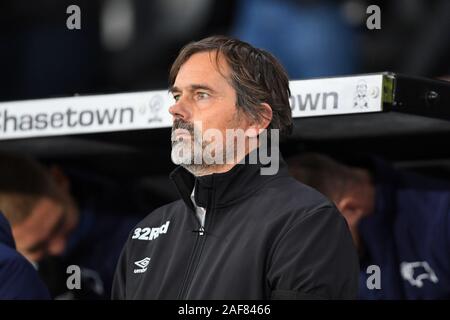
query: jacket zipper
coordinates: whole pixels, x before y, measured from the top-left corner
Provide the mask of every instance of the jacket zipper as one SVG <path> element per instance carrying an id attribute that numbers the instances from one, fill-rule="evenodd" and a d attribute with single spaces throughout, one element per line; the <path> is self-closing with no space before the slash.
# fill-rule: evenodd
<path id="1" fill-rule="evenodd" d="M 207 235 L 204 230 L 209 230 L 209 225 L 211 224 L 213 209 L 207 209 L 205 219 L 205 228 L 200 225 L 194 246 L 193 250 L 190 257 L 188 267 L 183 283 L 182 287 L 178 295 L 178 300 L 186 300 L 188 292 L 200 259 L 206 239 Z M 209 208 L 213 208 L 212 204 Z M 195 217 L 198 223 L 198 220 L 196 216 Z"/>
<path id="2" fill-rule="evenodd" d="M 200 237 L 204 237 L 203 236 L 202 234 L 201 236 L 199 232 L 196 237 L 195 243 L 191 254 L 189 260 L 188 266 L 182 284 L 182 286 L 179 292 L 177 299 L 179 300 L 184 299 L 186 289 L 189 276 L 191 272 L 192 266 L 194 262 L 196 254 L 198 250 L 198 246 L 200 241 Z"/>

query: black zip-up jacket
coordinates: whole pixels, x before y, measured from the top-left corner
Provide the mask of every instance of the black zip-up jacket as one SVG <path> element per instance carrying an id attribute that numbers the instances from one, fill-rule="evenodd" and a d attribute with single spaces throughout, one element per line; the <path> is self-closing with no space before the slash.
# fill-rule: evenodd
<path id="1" fill-rule="evenodd" d="M 276 175 L 260 175 L 260 164 L 237 164 L 229 172 L 199 177 L 195 177 L 182 167 L 177 168 L 170 174 L 182 198 L 155 210 L 139 223 L 130 235 L 119 260 L 112 289 L 112 299 L 351 299 L 357 296 L 359 269 L 357 254 L 346 221 L 331 202 L 318 192 L 302 184 L 288 175 L 285 162 L 280 158 L 280 169 Z M 195 185 L 195 204 L 206 209 L 205 226 L 201 228 L 190 196 Z"/>

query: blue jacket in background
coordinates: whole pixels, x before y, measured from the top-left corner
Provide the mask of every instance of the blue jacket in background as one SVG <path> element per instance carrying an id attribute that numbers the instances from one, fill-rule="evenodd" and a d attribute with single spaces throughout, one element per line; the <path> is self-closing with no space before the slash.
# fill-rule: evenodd
<path id="1" fill-rule="evenodd" d="M 373 176 L 376 189 L 374 213 L 360 222 L 359 231 L 365 250 L 362 262 L 359 297 L 363 299 L 450 299 L 450 183 L 412 173 L 395 170 L 379 159 L 375 159 Z M 366 267 L 374 264 L 380 266 L 381 282 L 381 289 L 375 289 L 369 290 L 366 285 L 366 280 L 371 274 L 366 274 Z"/>
<path id="2" fill-rule="evenodd" d="M 49 293 L 33 267 L 22 255 L 15 250 L 15 243 L 11 232 L 10 225 L 4 216 L 0 211 L 0 299 L 49 299 L 50 297 Z"/>

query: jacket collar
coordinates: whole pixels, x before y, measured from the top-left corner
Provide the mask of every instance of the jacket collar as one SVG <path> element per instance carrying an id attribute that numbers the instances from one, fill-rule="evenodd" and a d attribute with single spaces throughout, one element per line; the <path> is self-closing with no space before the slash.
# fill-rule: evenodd
<path id="1" fill-rule="evenodd" d="M 270 163 L 265 165 L 259 163 L 253 164 L 249 164 L 250 154 L 245 157 L 241 163 L 237 164 L 230 170 L 224 173 L 215 173 L 208 175 L 197 177 L 193 175 L 183 167 L 179 166 L 170 174 L 170 178 L 174 182 L 181 197 L 184 202 L 191 210 L 196 211 L 190 197 L 193 189 L 195 185 L 195 201 L 197 205 L 209 209 L 212 207 L 223 207 L 244 199 L 261 188 L 267 182 L 280 177 L 280 176 L 288 176 L 287 167 L 278 150 L 279 158 L 279 169 L 277 173 L 273 175 L 261 175 L 261 168 L 270 166 Z M 258 149 L 251 152 L 258 152 Z"/>

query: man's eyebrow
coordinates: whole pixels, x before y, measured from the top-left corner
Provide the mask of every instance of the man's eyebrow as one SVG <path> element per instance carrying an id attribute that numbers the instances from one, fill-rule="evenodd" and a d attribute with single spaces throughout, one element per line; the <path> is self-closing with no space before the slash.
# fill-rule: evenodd
<path id="1" fill-rule="evenodd" d="M 175 86 L 171 86 L 168 91 L 170 92 L 168 93 L 178 92 L 182 91 L 177 87 Z"/>
<path id="2" fill-rule="evenodd" d="M 205 84 L 192 84 L 194 85 L 190 85 L 190 90 L 192 91 L 200 89 L 205 90 L 212 92 L 215 92 L 215 90 L 209 86 Z"/>
<path id="3" fill-rule="evenodd" d="M 217 92 L 214 89 L 209 86 L 205 84 L 191 84 L 193 85 L 189 85 L 188 89 L 191 91 L 199 90 L 200 89 L 209 91 L 215 93 L 213 92 Z M 183 91 L 179 88 L 175 86 L 173 86 L 169 88 L 169 92 L 180 92 Z"/>

